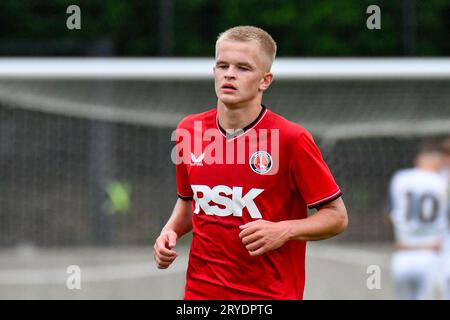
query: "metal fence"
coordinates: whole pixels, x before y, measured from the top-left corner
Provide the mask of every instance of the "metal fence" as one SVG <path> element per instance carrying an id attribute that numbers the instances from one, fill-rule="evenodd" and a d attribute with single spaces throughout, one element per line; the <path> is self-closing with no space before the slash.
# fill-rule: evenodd
<path id="1" fill-rule="evenodd" d="M 32 80 L 0 81 L 0 245 L 5 247 L 26 243 L 44 246 L 112 245 L 138 245 L 151 243 L 169 216 L 176 200 L 174 166 L 169 157 L 173 145 L 170 136 L 175 125 L 183 116 L 216 107 L 212 81 L 138 80 L 129 81 L 109 80 Z M 394 170 L 411 165 L 416 146 L 423 138 L 442 138 L 450 133 L 450 80 L 367 80 L 363 81 L 349 80 L 295 81 L 274 82 L 263 102 L 272 110 L 303 125 L 312 132 L 343 193 L 350 220 L 349 229 L 334 241 L 391 241 L 391 227 L 383 223 L 383 213 L 386 207 L 388 181 Z"/>

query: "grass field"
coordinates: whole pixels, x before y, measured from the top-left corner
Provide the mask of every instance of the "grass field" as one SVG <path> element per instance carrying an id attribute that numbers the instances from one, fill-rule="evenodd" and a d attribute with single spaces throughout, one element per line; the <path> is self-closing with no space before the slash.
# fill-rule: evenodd
<path id="1" fill-rule="evenodd" d="M 186 246 L 176 248 L 180 255 L 168 270 L 157 270 L 152 257 L 152 247 L 148 247 L 109 248 L 38 249 L 25 247 L 0 251 L 0 299 L 158 299 L 181 299 L 183 291 L 188 249 Z M 388 245 L 355 245 L 320 242 L 309 242 L 307 249 L 307 273 L 304 299 L 395 299 L 389 269 L 391 249 Z M 81 290 L 66 288 L 66 281 L 69 276 L 66 272 L 69 265 L 78 265 L 81 270 Z M 371 265 L 378 265 L 381 271 L 381 288 L 371 290 L 367 288 L 366 282 L 369 275 L 366 268 Z"/>

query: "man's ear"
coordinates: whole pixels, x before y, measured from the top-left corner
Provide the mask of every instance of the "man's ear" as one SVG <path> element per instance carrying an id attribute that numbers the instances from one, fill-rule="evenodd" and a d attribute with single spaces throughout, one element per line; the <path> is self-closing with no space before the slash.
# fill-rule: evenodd
<path id="1" fill-rule="evenodd" d="M 263 91 L 267 90 L 270 86 L 273 80 L 273 74 L 270 72 L 266 73 L 265 74 L 261 80 L 259 88 L 262 92 Z"/>

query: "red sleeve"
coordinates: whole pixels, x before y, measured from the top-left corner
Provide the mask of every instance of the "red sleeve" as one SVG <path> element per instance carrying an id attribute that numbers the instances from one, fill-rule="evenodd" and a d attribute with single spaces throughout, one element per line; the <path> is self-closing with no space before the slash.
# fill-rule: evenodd
<path id="1" fill-rule="evenodd" d="M 189 183 L 189 179 L 186 167 L 187 166 L 183 163 L 176 165 L 176 169 L 177 189 L 178 197 L 184 200 L 189 200 L 193 198 L 193 193 L 191 187 Z"/>
<path id="2" fill-rule="evenodd" d="M 298 137 L 293 146 L 290 163 L 290 175 L 292 187 L 296 189 L 301 195 L 309 208 L 314 208 L 336 199 L 342 195 L 339 187 L 336 183 L 328 167 L 323 159 L 320 151 L 309 132 L 304 132 Z"/>
<path id="3" fill-rule="evenodd" d="M 193 192 L 189 180 L 188 167 L 189 155 L 190 145 L 187 145 L 190 141 L 184 141 L 181 132 L 182 134 L 184 129 L 177 128 L 176 137 L 176 171 L 177 191 L 178 197 L 185 200 L 191 200 L 193 197 Z"/>

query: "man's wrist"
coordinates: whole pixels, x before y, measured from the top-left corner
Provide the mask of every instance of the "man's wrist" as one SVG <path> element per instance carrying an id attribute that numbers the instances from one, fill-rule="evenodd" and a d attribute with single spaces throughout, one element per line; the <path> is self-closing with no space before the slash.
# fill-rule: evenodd
<path id="1" fill-rule="evenodd" d="M 165 227 L 161 230 L 161 234 L 174 232 L 177 236 L 178 238 L 178 234 L 173 228 L 169 227 Z"/>
<path id="2" fill-rule="evenodd" d="M 293 225 L 294 221 L 292 220 L 287 220 L 280 222 L 283 223 L 283 229 L 285 230 L 284 237 L 284 243 L 285 243 L 291 240 L 294 240 L 295 238 Z"/>

